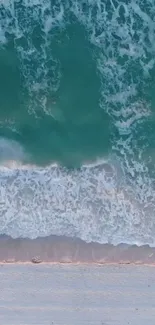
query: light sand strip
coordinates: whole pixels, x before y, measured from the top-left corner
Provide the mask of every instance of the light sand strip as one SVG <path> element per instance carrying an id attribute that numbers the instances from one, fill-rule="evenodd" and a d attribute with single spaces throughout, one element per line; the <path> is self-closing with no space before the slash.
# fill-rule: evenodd
<path id="1" fill-rule="evenodd" d="M 133 266 L 129 265 L 125 266 L 98 266 L 92 265 L 88 266 L 80 265 L 15 265 L 4 265 L 0 267 L 0 324 L 3 325 L 98 325 L 155 325 L 155 271 L 154 267 L 138 266 Z"/>

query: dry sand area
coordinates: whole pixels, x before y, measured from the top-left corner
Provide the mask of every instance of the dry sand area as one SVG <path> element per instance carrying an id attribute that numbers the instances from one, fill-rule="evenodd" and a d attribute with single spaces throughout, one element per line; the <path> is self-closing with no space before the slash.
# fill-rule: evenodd
<path id="1" fill-rule="evenodd" d="M 13 264 L 0 264 L 0 325 L 30 325 L 34 324 L 39 325 L 98 325 L 155 325 L 155 266 L 133 265 L 114 265 L 76 264 L 51 264 L 47 263 L 37 264 L 28 263 L 22 264 L 17 263 Z"/>

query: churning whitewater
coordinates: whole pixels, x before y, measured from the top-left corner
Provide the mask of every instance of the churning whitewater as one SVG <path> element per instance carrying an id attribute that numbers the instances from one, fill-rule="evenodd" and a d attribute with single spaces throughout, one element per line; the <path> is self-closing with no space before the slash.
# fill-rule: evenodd
<path id="1" fill-rule="evenodd" d="M 155 81 L 155 0 L 43 0 L 0 0 L 0 175 L 0 234 L 7 234 L 14 238 L 21 237 L 35 238 L 39 236 L 57 235 L 76 236 L 88 242 L 110 243 L 115 244 L 124 243 L 155 246 L 155 97 L 154 93 Z"/>

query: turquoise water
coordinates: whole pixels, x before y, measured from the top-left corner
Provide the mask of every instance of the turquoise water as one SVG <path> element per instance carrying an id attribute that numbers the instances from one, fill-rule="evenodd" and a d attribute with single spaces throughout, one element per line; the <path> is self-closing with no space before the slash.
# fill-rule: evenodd
<path id="1" fill-rule="evenodd" d="M 47 47 L 47 53 L 45 58 L 33 60 L 33 54 L 29 62 L 24 64 L 23 70 L 25 70 L 27 87 L 34 87 L 34 91 L 31 89 L 24 89 L 25 84 L 22 79 L 19 61 L 16 54 L 13 62 L 9 62 L 13 52 L 15 51 L 12 45 L 12 39 L 1 51 L 4 61 L 1 60 L 2 67 L 1 84 L 2 93 L 1 104 L 1 120 L 11 118 L 16 130 L 8 130 L 8 125 L 2 128 L 1 135 L 18 141 L 25 149 L 31 157 L 29 161 L 39 164 L 47 164 L 53 161 L 57 161 L 65 165 L 77 166 L 87 159 L 93 159 L 102 154 L 107 153 L 110 146 L 110 134 L 111 122 L 107 113 L 99 106 L 100 96 L 100 78 L 96 68 L 95 58 L 92 54 L 94 48 L 89 42 L 87 33 L 81 25 L 74 19 L 72 25 L 63 30 L 61 27 L 49 36 L 49 43 Z M 41 41 L 41 32 L 39 31 L 34 43 Z M 45 71 L 38 71 L 37 77 L 37 69 L 40 69 L 39 63 L 44 65 Z M 21 46 L 23 39 L 18 40 L 18 46 Z M 41 52 L 37 55 L 43 56 L 42 50 L 34 48 Z M 52 60 L 56 60 L 58 68 L 53 64 Z M 5 59 L 9 55 L 8 61 Z M 60 71 L 55 71 L 56 67 Z"/>
<path id="2" fill-rule="evenodd" d="M 154 167 L 155 121 L 154 115 L 155 99 L 154 93 L 155 79 L 155 6 L 153 0 L 138 1 L 74 0 L 24 0 L 18 1 L 2 0 L 0 4 L 0 166 L 0 178 L 1 188 L 0 197 L 1 213 L 0 232 L 16 237 L 29 237 L 46 236 L 50 234 L 76 236 L 88 241 L 119 243 L 122 242 L 154 245 L 155 231 L 154 209 L 155 205 Z"/>

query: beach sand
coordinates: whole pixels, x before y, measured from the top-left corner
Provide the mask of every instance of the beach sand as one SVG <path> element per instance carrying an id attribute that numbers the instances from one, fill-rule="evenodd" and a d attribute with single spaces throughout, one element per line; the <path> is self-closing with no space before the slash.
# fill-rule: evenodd
<path id="1" fill-rule="evenodd" d="M 138 265 L 104 265 L 100 266 L 95 264 L 87 265 L 81 264 L 77 265 L 51 264 L 1 264 L 0 269 L 0 324 L 3 325 L 98 325 L 154 325 L 155 321 L 155 267 Z"/>
<path id="2" fill-rule="evenodd" d="M 122 244 L 117 246 L 107 244 L 103 245 L 95 243 L 86 243 L 79 239 L 53 236 L 31 240 L 29 239 L 13 239 L 5 235 L 0 237 L 0 325 L 79 325 L 154 325 L 155 319 L 155 249 L 148 246 L 143 246 L 139 247 Z"/>
<path id="3" fill-rule="evenodd" d="M 147 245 L 139 247 L 135 245 L 131 246 L 130 245 L 122 244 L 115 246 L 109 244 L 87 243 L 79 239 L 75 238 L 69 238 L 61 236 L 51 236 L 42 238 L 38 238 L 33 240 L 29 239 L 24 239 L 20 238 L 16 239 L 12 239 L 12 238 L 4 235 L 0 237 L 0 263 L 33 262 L 35 259 L 41 262 L 80 263 L 98 263 L 100 264 L 113 263 L 132 264 L 130 263 L 142 264 L 146 264 L 155 265 L 155 248 L 151 248 Z"/>

